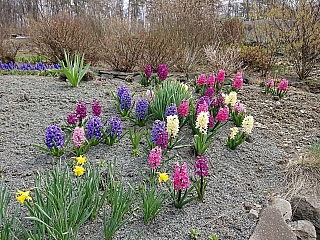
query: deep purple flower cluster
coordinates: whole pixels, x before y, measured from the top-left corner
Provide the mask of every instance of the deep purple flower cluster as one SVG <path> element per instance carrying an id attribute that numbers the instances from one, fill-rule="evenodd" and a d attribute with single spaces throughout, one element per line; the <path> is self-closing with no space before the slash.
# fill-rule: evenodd
<path id="1" fill-rule="evenodd" d="M 132 98 L 131 94 L 127 91 L 123 92 L 123 93 L 120 98 L 120 108 L 122 111 L 125 110 L 127 111 L 131 109 L 132 105 Z"/>
<path id="2" fill-rule="evenodd" d="M 195 164 L 194 171 L 195 175 L 196 175 L 200 177 L 202 176 L 203 177 L 207 177 L 208 175 L 208 169 L 207 165 L 206 156 L 202 155 L 204 156 L 197 156 L 197 159 Z"/>
<path id="3" fill-rule="evenodd" d="M 155 120 L 155 122 L 153 124 L 151 134 L 151 141 L 154 143 L 156 143 L 158 139 L 159 133 L 160 132 L 166 131 L 165 124 L 166 123 L 159 120 Z"/>
<path id="4" fill-rule="evenodd" d="M 92 115 L 94 116 L 98 116 L 98 118 L 101 114 L 102 110 L 102 108 L 98 100 L 94 99 L 92 102 Z"/>
<path id="5" fill-rule="evenodd" d="M 166 117 L 169 116 L 179 115 L 178 114 L 177 108 L 175 103 L 172 103 L 171 105 L 166 108 L 166 112 L 165 113 Z"/>
<path id="6" fill-rule="evenodd" d="M 204 96 L 207 96 L 210 100 L 211 102 L 214 92 L 214 88 L 210 87 L 204 92 Z"/>
<path id="7" fill-rule="evenodd" d="M 87 114 L 86 113 L 86 104 L 82 102 L 78 102 L 76 109 L 76 114 L 79 121 L 81 121 L 81 120 L 86 118 Z"/>
<path id="8" fill-rule="evenodd" d="M 67 123 L 70 125 L 76 125 L 78 121 L 77 114 L 75 113 L 68 113 L 67 118 Z"/>
<path id="9" fill-rule="evenodd" d="M 199 106 L 204 104 L 205 102 L 207 106 L 210 106 L 210 102 L 211 102 L 209 97 L 207 96 L 202 96 L 198 101 L 196 107 L 197 110 Z"/>
<path id="10" fill-rule="evenodd" d="M 158 68 L 158 75 L 159 79 L 163 81 L 164 80 L 167 78 L 168 74 L 168 66 L 167 68 L 166 64 L 160 64 Z"/>
<path id="11" fill-rule="evenodd" d="M 147 118 L 148 114 L 148 102 L 146 98 L 141 98 L 137 101 L 136 105 L 135 114 L 135 118 L 139 120 L 145 120 Z"/>
<path id="12" fill-rule="evenodd" d="M 122 124 L 123 126 L 121 119 L 117 117 L 112 117 L 109 121 L 107 125 L 106 133 L 110 133 L 111 138 L 112 137 L 116 136 L 119 139 L 122 134 Z"/>
<path id="13" fill-rule="evenodd" d="M 156 146 L 158 146 L 162 149 L 164 149 L 168 147 L 168 133 L 165 131 L 160 131 L 158 135 L 158 140 L 157 138 Z"/>
<path id="14" fill-rule="evenodd" d="M 19 66 L 18 64 L 13 62 L 7 63 L 2 63 L 0 60 L 0 70 L 5 70 L 10 71 L 15 69 L 17 70 L 21 70 L 25 71 L 29 70 L 38 71 L 43 71 L 51 69 L 61 69 L 61 65 L 59 64 L 52 64 L 50 65 L 39 62 L 34 65 L 33 65 L 30 63 L 25 63 Z"/>
<path id="15" fill-rule="evenodd" d="M 147 78 L 151 78 L 152 74 L 152 69 L 150 65 L 146 65 L 144 71 L 144 73 Z"/>
<path id="16" fill-rule="evenodd" d="M 54 147 L 58 148 L 59 149 L 63 147 L 64 145 L 64 138 L 62 129 L 57 126 L 56 124 L 53 124 L 46 128 L 46 144 L 49 150 L 50 150 Z"/>
<path id="17" fill-rule="evenodd" d="M 223 94 L 218 94 L 214 100 L 212 102 L 211 106 L 214 108 L 219 107 L 217 106 L 223 107 L 224 103 L 224 99 L 222 95 Z"/>
<path id="18" fill-rule="evenodd" d="M 87 125 L 87 127 L 86 136 L 88 140 L 91 140 L 94 136 L 96 139 L 100 139 L 102 138 L 102 134 L 101 129 L 103 125 L 101 119 L 97 116 L 93 116 L 88 120 Z"/>

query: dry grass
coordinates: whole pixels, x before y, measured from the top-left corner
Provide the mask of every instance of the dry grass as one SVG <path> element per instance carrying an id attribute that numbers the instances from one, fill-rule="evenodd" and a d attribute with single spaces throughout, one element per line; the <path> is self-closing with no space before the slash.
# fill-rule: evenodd
<path id="1" fill-rule="evenodd" d="M 320 143 L 315 143 L 309 150 L 306 154 L 301 156 L 297 159 L 292 159 L 287 166 L 287 172 L 285 180 L 287 184 L 287 194 L 286 198 L 290 198 L 295 195 L 301 192 L 301 191 L 306 192 L 310 192 L 315 194 L 320 195 Z"/>

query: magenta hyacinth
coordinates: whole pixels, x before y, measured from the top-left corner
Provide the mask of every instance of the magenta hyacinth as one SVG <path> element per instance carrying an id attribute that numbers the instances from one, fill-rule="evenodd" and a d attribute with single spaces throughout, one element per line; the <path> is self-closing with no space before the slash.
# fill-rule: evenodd
<path id="1" fill-rule="evenodd" d="M 158 135 L 158 140 L 157 138 L 156 146 L 158 146 L 162 149 L 164 149 L 168 147 L 168 133 L 166 131 L 162 130 L 161 130 Z"/>
<path id="2" fill-rule="evenodd" d="M 173 181 L 174 186 L 174 190 L 179 191 L 177 190 L 188 189 L 189 187 L 189 176 L 187 166 L 188 165 L 184 162 L 181 167 L 180 165 L 179 167 L 179 163 L 176 163 L 174 171 L 175 171 L 173 175 L 174 183 Z"/>
<path id="3" fill-rule="evenodd" d="M 168 74 L 169 71 L 167 66 L 165 65 L 167 64 L 160 64 L 158 68 L 158 75 L 159 79 L 163 81 L 164 80 L 167 78 Z"/>
<path id="4" fill-rule="evenodd" d="M 77 148 L 81 147 L 84 142 L 86 141 L 84 129 L 82 127 L 80 128 L 81 127 L 76 127 L 74 130 L 72 137 L 72 139 Z"/>
<path id="5" fill-rule="evenodd" d="M 203 177 L 207 177 L 208 175 L 208 169 L 207 165 L 206 156 L 202 155 L 203 156 L 197 156 L 197 158 L 194 169 L 194 174 L 200 177 L 202 176 Z"/>
<path id="6" fill-rule="evenodd" d="M 216 81 L 220 83 L 224 82 L 225 76 L 225 71 L 221 69 L 221 71 L 220 69 L 217 75 L 216 80 Z"/>
<path id="7" fill-rule="evenodd" d="M 201 112 L 208 112 L 209 110 L 209 108 L 208 104 L 204 101 L 203 103 L 198 105 L 196 115 L 197 118 L 199 114 Z"/>
<path id="8" fill-rule="evenodd" d="M 208 127 L 211 128 L 215 127 L 214 126 L 214 118 L 212 114 L 210 114 L 209 119 Z"/>
<path id="9" fill-rule="evenodd" d="M 211 74 L 210 74 L 206 82 L 207 85 L 211 87 L 213 87 L 215 82 L 215 75 Z"/>
<path id="10" fill-rule="evenodd" d="M 235 89 L 239 90 L 242 86 L 243 85 L 243 81 L 242 74 L 241 72 L 238 72 L 235 77 L 234 80 L 233 85 L 232 83 L 232 88 Z"/>
<path id="11" fill-rule="evenodd" d="M 146 65 L 144 71 L 144 73 L 147 78 L 151 78 L 152 74 L 152 69 L 150 65 Z"/>
<path id="12" fill-rule="evenodd" d="M 86 118 L 87 113 L 86 112 L 86 104 L 82 102 L 78 102 L 76 109 L 76 112 L 78 120 L 80 121 Z"/>
<path id="13" fill-rule="evenodd" d="M 184 99 L 182 103 L 179 105 L 178 110 L 178 114 L 180 117 L 184 117 L 188 115 L 189 105 L 189 101 L 185 99 Z"/>
<path id="14" fill-rule="evenodd" d="M 153 170 L 157 168 L 159 165 L 160 167 L 162 155 L 162 149 L 158 146 L 155 147 L 155 148 L 151 150 L 149 156 L 149 160 L 148 162 L 151 167 Z"/>
<path id="15" fill-rule="evenodd" d="M 102 108 L 98 100 L 96 99 L 95 98 L 92 102 L 92 115 L 95 116 L 100 117 L 102 110 Z"/>
<path id="16" fill-rule="evenodd" d="M 201 74 L 198 79 L 197 81 L 197 85 L 200 86 L 204 85 L 205 83 L 206 85 L 207 80 L 206 79 L 206 75 L 205 74 Z"/>
<path id="17" fill-rule="evenodd" d="M 229 114 L 229 110 L 228 106 L 223 107 L 225 108 L 220 108 L 217 115 L 215 120 L 218 121 L 219 121 L 223 123 L 227 121 Z"/>
<path id="18" fill-rule="evenodd" d="M 213 87 L 209 87 L 204 93 L 204 96 L 207 96 L 210 100 L 211 102 L 214 92 L 214 88 Z"/>
<path id="19" fill-rule="evenodd" d="M 70 125 L 76 125 L 78 121 L 77 114 L 75 113 L 68 113 L 67 118 L 67 123 Z"/>
<path id="20" fill-rule="evenodd" d="M 282 79 L 280 83 L 279 84 L 278 89 L 281 91 L 285 92 L 287 90 L 288 86 L 288 81 L 286 79 Z"/>

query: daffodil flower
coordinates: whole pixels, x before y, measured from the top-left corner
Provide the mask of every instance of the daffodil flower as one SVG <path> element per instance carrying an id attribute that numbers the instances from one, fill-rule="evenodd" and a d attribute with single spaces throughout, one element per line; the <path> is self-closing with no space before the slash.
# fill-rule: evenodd
<path id="1" fill-rule="evenodd" d="M 78 157 L 76 157 L 77 163 L 77 164 L 82 165 L 86 162 L 86 157 L 84 157 L 81 155 Z"/>
<path id="2" fill-rule="evenodd" d="M 159 182 L 163 182 L 161 181 L 166 182 L 168 179 L 168 174 L 166 173 L 158 173 L 159 175 Z"/>
<path id="3" fill-rule="evenodd" d="M 76 176 L 80 176 L 84 174 L 85 170 L 82 166 L 75 166 L 74 170 L 73 170 Z"/>
<path id="4" fill-rule="evenodd" d="M 33 199 L 28 195 L 30 194 L 30 190 L 29 190 L 25 192 L 18 190 L 17 193 L 16 199 L 22 204 L 24 204 L 24 202 L 27 198 L 28 201 Z"/>

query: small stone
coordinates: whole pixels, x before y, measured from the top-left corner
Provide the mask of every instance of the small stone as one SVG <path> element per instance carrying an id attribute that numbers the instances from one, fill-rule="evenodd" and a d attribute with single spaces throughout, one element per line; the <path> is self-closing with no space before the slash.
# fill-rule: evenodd
<path id="1" fill-rule="evenodd" d="M 259 215 L 258 211 L 254 209 L 251 209 L 248 215 L 249 218 L 252 219 L 258 219 Z"/>
<path id="2" fill-rule="evenodd" d="M 251 203 L 247 202 L 244 202 L 243 206 L 244 204 L 244 209 L 248 211 L 250 211 L 252 208 L 253 207 Z"/>
<path id="3" fill-rule="evenodd" d="M 315 228 L 311 222 L 306 220 L 299 220 L 295 222 L 291 222 L 291 224 L 290 224 L 293 231 L 299 239 L 304 240 L 316 240 L 317 235 L 316 232 Z"/>
<path id="4" fill-rule="evenodd" d="M 275 96 L 272 98 L 276 101 L 279 101 L 280 100 L 279 96 Z"/>
<path id="5" fill-rule="evenodd" d="M 292 215 L 292 211 L 291 204 L 287 201 L 284 199 L 277 197 L 272 197 L 271 200 L 272 206 L 276 208 L 280 211 L 282 215 L 284 220 L 287 221 L 291 220 Z"/>

